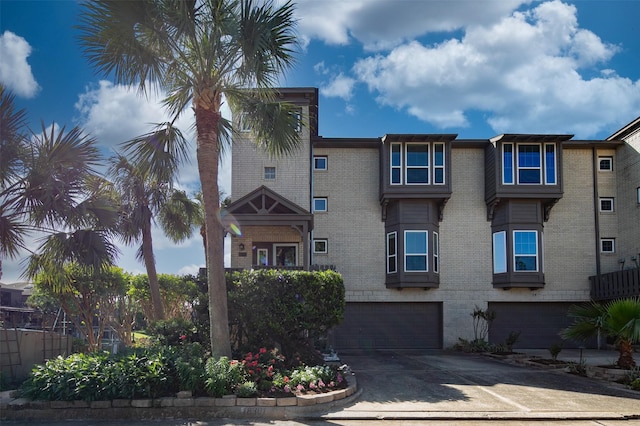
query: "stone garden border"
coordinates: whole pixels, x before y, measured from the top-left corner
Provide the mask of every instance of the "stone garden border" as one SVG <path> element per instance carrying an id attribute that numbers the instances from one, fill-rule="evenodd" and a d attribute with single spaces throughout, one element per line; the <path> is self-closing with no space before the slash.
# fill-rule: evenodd
<path id="1" fill-rule="evenodd" d="M 241 398 L 231 395 L 222 398 L 204 397 L 192 397 L 190 392 L 181 392 L 175 397 L 166 397 L 154 399 L 123 399 L 100 401 L 33 401 L 23 398 L 12 397 L 13 391 L 0 393 L 0 420 L 74 420 L 161 419 L 251 418 L 275 420 L 282 420 L 303 417 L 311 412 L 325 411 L 347 404 L 357 397 L 357 382 L 353 374 L 346 379 L 349 387 L 324 393 L 274 398 Z"/>

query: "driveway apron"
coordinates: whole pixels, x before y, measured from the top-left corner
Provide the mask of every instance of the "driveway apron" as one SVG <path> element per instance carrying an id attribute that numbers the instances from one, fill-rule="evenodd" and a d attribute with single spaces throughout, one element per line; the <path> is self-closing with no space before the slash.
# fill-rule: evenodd
<path id="1" fill-rule="evenodd" d="M 323 413 L 322 418 L 329 419 L 554 419 L 619 419 L 640 418 L 640 392 L 631 391 L 619 384 L 574 375 L 561 371 L 511 364 L 482 355 L 443 351 L 371 351 L 340 354 L 342 362 L 351 367 L 357 380 L 360 394 L 355 402 L 336 411 Z"/>

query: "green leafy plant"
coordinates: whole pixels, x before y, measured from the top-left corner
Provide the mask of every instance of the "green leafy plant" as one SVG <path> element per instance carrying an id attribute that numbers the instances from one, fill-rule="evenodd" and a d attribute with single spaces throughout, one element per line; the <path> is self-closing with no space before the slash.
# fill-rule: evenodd
<path id="1" fill-rule="evenodd" d="M 175 369 L 176 369 L 180 390 L 187 390 L 192 391 L 195 395 L 204 393 L 205 387 L 205 366 L 207 355 L 202 345 L 197 341 L 192 343 L 184 343 L 176 348 Z"/>
<path id="2" fill-rule="evenodd" d="M 254 397 L 258 394 L 258 390 L 256 382 L 251 381 L 246 381 L 239 384 L 236 388 L 235 394 L 239 397 L 242 398 Z"/>
<path id="3" fill-rule="evenodd" d="M 507 352 L 513 352 L 513 346 L 518 340 L 522 332 L 518 331 L 519 332 L 511 331 L 505 340 L 505 347 Z"/>
<path id="4" fill-rule="evenodd" d="M 276 375 L 273 381 L 275 388 L 284 390 L 286 392 L 301 392 L 310 390 L 315 391 L 333 388 L 340 385 L 345 381 L 342 375 L 335 367 L 327 366 L 301 366 L 287 373 L 286 371 Z"/>
<path id="5" fill-rule="evenodd" d="M 577 363 L 575 362 L 571 362 L 568 366 L 568 371 L 569 373 L 578 375 L 583 376 L 587 376 L 587 371 L 586 362 L 582 359 L 581 361 Z"/>
<path id="6" fill-rule="evenodd" d="M 226 357 L 221 357 L 217 359 L 213 358 L 209 358 L 206 363 L 205 368 L 206 379 L 205 380 L 205 387 L 209 395 L 216 397 L 220 397 L 234 393 L 238 385 L 245 382 L 247 378 L 247 374 L 244 365 L 236 360 L 230 360 Z"/>
<path id="7" fill-rule="evenodd" d="M 279 354 L 276 349 L 268 350 L 265 348 L 260 348 L 258 352 L 254 353 L 250 352 L 245 355 L 242 362 L 246 368 L 249 379 L 257 384 L 258 389 L 263 390 L 270 390 L 273 384 L 273 377 L 276 372 L 281 371 L 284 367 L 284 363 L 285 359 L 283 355 Z"/>
<path id="8" fill-rule="evenodd" d="M 553 360 L 556 361 L 558 356 L 562 350 L 564 346 L 560 343 L 554 343 L 548 349 Z"/>

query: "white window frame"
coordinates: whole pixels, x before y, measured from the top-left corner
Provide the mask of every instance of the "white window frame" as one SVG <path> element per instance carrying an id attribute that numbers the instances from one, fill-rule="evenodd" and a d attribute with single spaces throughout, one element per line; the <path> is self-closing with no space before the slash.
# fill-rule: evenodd
<path id="1" fill-rule="evenodd" d="M 598 170 L 602 172 L 612 172 L 613 170 L 613 157 L 611 156 L 599 156 L 598 159 Z M 602 168 L 603 161 L 608 162 L 609 166 L 608 168 Z"/>
<path id="2" fill-rule="evenodd" d="M 326 197 L 314 197 L 313 200 L 313 212 L 316 213 L 323 213 L 328 211 L 328 198 Z M 316 202 L 324 202 L 324 209 L 317 209 Z"/>
<path id="3" fill-rule="evenodd" d="M 601 238 L 600 241 L 600 252 L 604 254 L 611 254 L 615 253 L 615 238 Z M 613 248 L 609 251 L 605 251 L 603 245 L 606 241 L 611 243 L 611 248 Z"/>
<path id="4" fill-rule="evenodd" d="M 268 180 L 271 181 L 276 180 L 277 175 L 277 171 L 275 166 L 265 166 L 264 168 L 264 172 L 263 176 L 264 180 Z M 270 172 L 269 174 L 267 173 L 271 171 L 272 168 L 273 172 L 273 177 L 269 177 L 271 176 Z"/>
<path id="5" fill-rule="evenodd" d="M 316 254 L 327 254 L 328 252 L 328 239 L 324 239 L 322 238 L 320 239 L 314 239 L 313 242 L 313 253 Z M 316 244 L 317 243 L 325 244 L 324 245 L 324 250 L 318 250 Z"/>
<path id="6" fill-rule="evenodd" d="M 437 232 L 433 232 L 433 271 L 435 273 L 439 273 L 440 269 L 439 243 L 439 235 Z"/>
<path id="7" fill-rule="evenodd" d="M 429 246 L 429 232 L 426 230 L 404 230 L 404 271 L 408 273 L 423 273 L 429 271 L 429 254 L 428 250 Z M 408 234 L 419 234 L 417 233 L 423 234 L 425 239 L 424 244 L 425 252 L 408 252 L 407 247 L 407 238 Z M 409 270 L 407 267 L 407 262 L 409 257 L 418 257 L 416 256 L 424 257 L 425 263 L 425 269 L 418 270 L 414 269 Z"/>
<path id="8" fill-rule="evenodd" d="M 296 120 L 295 129 L 296 132 L 299 133 L 302 131 L 302 108 L 295 108 L 292 112 L 292 114 Z"/>
<path id="9" fill-rule="evenodd" d="M 432 158 L 433 166 L 433 174 L 432 181 L 434 185 L 446 185 L 446 151 L 444 143 L 433 143 L 433 160 Z M 437 166 L 436 162 L 436 147 L 442 148 L 442 164 Z M 436 170 L 442 170 L 442 182 L 436 182 Z"/>
<path id="10" fill-rule="evenodd" d="M 517 144 L 516 155 L 516 168 L 515 172 L 518 185 L 542 185 L 544 180 L 543 175 L 543 169 L 545 165 L 543 161 L 542 150 L 541 144 L 531 143 L 523 143 L 521 144 Z M 520 148 L 524 146 L 537 146 L 539 151 L 538 153 L 539 159 L 539 166 L 521 166 L 519 159 Z M 520 182 L 520 170 L 538 170 L 539 174 L 539 181 L 536 183 L 527 182 L 525 183 Z"/>
<path id="11" fill-rule="evenodd" d="M 599 199 L 599 211 L 602 213 L 611 213 L 615 211 L 614 197 L 602 197 L 600 198 Z M 604 201 L 609 201 L 612 208 L 608 209 L 603 209 L 603 202 L 606 202 Z"/>
<path id="12" fill-rule="evenodd" d="M 398 240 L 397 237 L 397 233 L 398 232 L 395 231 L 387 233 L 387 264 L 386 263 L 387 274 L 397 273 L 398 269 L 398 264 L 397 260 L 398 256 L 397 244 Z M 392 271 L 390 267 L 391 262 L 390 261 L 393 258 L 395 267 Z M 390 254 L 390 250 L 391 244 L 390 246 L 391 239 L 393 242 L 393 254 Z"/>
<path id="13" fill-rule="evenodd" d="M 522 229 L 520 230 L 514 230 L 512 236 L 513 240 L 513 268 L 514 272 L 538 272 L 540 269 L 540 257 L 539 248 L 538 231 L 534 230 L 528 230 Z M 535 254 L 523 253 L 525 254 L 518 254 L 516 244 L 516 233 L 533 233 L 535 236 Z M 517 264 L 517 257 L 535 257 L 536 266 L 535 270 L 519 270 Z"/>
<path id="14" fill-rule="evenodd" d="M 403 160 L 404 156 L 402 143 L 391 143 L 390 148 L 390 156 L 389 160 L 390 168 L 390 185 L 403 185 Z M 393 165 L 393 155 L 394 147 L 397 147 L 399 150 L 398 154 L 399 158 L 399 165 Z M 399 182 L 393 182 L 393 173 L 397 168 L 399 176 Z"/>
<path id="15" fill-rule="evenodd" d="M 256 261 L 258 265 L 263 266 L 267 266 L 269 265 L 268 254 L 268 249 L 264 248 L 260 248 L 258 249 L 257 250 L 256 257 Z M 260 261 L 262 255 L 266 262 L 267 263 L 261 264 Z"/>
<path id="16" fill-rule="evenodd" d="M 404 152 L 405 157 L 404 164 L 404 182 L 408 185 L 430 185 L 431 166 L 431 153 L 432 151 L 430 143 L 416 142 L 406 142 Z M 418 146 L 418 145 L 427 147 L 427 164 L 423 165 L 415 166 L 416 165 L 409 166 L 407 160 L 409 148 L 411 146 Z M 408 179 L 409 170 L 414 170 L 417 169 L 426 169 L 427 182 L 409 182 Z"/>
<path id="17" fill-rule="evenodd" d="M 507 250 L 506 231 L 499 231 L 493 233 L 493 240 L 492 244 L 493 250 L 493 274 L 506 273 L 507 271 Z"/>
<path id="18" fill-rule="evenodd" d="M 314 164 L 313 166 L 315 171 L 326 171 L 328 168 L 328 157 L 326 156 L 314 156 L 313 161 L 314 159 Z M 318 160 L 324 160 L 324 167 L 318 167 Z"/>
<path id="19" fill-rule="evenodd" d="M 552 143 L 547 143 L 543 145 L 544 152 L 543 153 L 543 163 L 542 163 L 544 170 L 544 185 L 557 185 L 557 153 L 556 144 Z M 553 181 L 550 181 L 548 171 L 547 151 L 547 147 L 551 147 L 553 156 L 553 176 L 552 174 Z"/>
<path id="20" fill-rule="evenodd" d="M 514 185 L 516 180 L 514 175 L 515 171 L 514 143 L 503 143 L 502 146 L 502 184 L 507 185 Z M 505 148 L 510 146 L 511 150 L 511 158 L 509 162 L 510 167 L 511 171 L 511 178 L 509 183 L 505 179 L 506 174 L 505 173 Z"/>

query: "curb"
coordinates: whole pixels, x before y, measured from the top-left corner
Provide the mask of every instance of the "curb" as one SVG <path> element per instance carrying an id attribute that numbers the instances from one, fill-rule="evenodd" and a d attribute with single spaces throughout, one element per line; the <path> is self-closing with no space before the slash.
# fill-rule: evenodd
<path id="1" fill-rule="evenodd" d="M 9 391 L 0 394 L 0 421 L 11 420 L 106 420 L 134 419 L 139 420 L 162 419 L 213 418 L 241 418 L 245 419 L 256 418 L 272 420 L 284 420 L 310 416 L 314 413 L 326 413 L 332 409 L 346 405 L 358 398 L 360 394 L 354 374 L 347 378 L 348 388 L 317 394 L 275 398 L 238 398 L 234 395 L 226 396 L 222 398 L 202 397 L 185 397 L 184 393 L 177 397 L 166 397 L 154 399 L 122 399 L 102 401 L 33 401 L 23 398 L 14 398 Z"/>

